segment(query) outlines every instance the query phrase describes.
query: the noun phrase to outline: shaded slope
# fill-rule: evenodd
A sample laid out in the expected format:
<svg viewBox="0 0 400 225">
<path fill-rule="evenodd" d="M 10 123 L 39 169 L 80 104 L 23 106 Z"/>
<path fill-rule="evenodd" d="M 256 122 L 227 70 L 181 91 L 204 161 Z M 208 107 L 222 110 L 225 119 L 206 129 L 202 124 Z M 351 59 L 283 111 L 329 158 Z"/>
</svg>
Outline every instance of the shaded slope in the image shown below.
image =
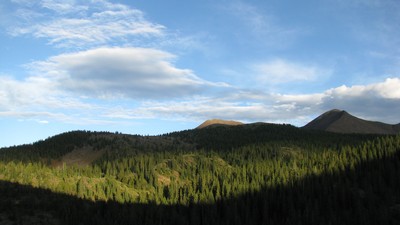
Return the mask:
<svg viewBox="0 0 400 225">
<path fill-rule="evenodd" d="M 310 122 L 303 127 L 305 129 L 309 129 L 320 130 L 339 133 L 354 133 L 377 134 L 394 134 L 399 133 L 400 129 L 400 124 L 396 125 L 392 125 L 379 122 L 364 120 L 356 117 L 348 113 L 348 112 L 335 109 L 330 111 L 326 112 Z"/>
<path fill-rule="evenodd" d="M 112 201 L 99 201 L 95 202 L 28 186 L 7 182 L 0 180 L 0 224 L 94 224 L 98 225 L 129 224 L 190 224 L 194 225 L 207 224 L 300 224 L 400 224 L 400 183 L 398 178 L 400 174 L 400 157 L 398 153 L 392 156 L 366 162 L 356 165 L 353 169 L 347 168 L 340 172 L 334 173 L 325 173 L 308 177 L 290 184 L 274 188 L 266 188 L 254 193 L 249 193 L 211 204 L 194 203 L 187 206 L 179 205 L 157 205 L 153 203 L 143 204 L 123 204 Z"/>
</svg>

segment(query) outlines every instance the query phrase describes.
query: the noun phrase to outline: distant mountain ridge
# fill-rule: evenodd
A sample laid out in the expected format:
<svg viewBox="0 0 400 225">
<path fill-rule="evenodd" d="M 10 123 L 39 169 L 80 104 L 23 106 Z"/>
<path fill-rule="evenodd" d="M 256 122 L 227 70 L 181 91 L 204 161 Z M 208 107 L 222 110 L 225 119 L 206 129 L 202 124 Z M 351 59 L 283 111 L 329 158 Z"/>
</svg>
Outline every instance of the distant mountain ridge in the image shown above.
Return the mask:
<svg viewBox="0 0 400 225">
<path fill-rule="evenodd" d="M 354 138 L 352 135 L 348 136 L 342 134 L 400 134 L 400 124 L 394 125 L 360 119 L 342 110 L 331 110 L 321 115 L 303 127 L 298 127 L 288 124 L 277 124 L 260 122 L 247 124 L 237 121 L 216 119 L 208 120 L 201 124 L 195 129 L 184 130 L 156 136 L 144 136 L 105 132 L 77 131 L 66 132 L 35 143 L 5 148 L 0 148 L 4 161 L 14 161 L 18 157 L 22 162 L 32 158 L 39 159 L 43 158 L 54 167 L 60 167 L 64 165 L 88 166 L 106 155 L 111 154 L 116 149 L 135 149 L 135 151 L 157 151 L 161 149 L 183 149 L 187 150 L 204 149 L 212 149 L 227 150 L 251 144 L 279 141 L 291 141 L 296 140 L 307 141 L 316 136 L 321 137 L 333 136 L 339 139 Z M 331 134 L 324 131 L 339 133 Z"/>
<path fill-rule="evenodd" d="M 394 125 L 373 121 L 364 120 L 354 116 L 343 110 L 334 109 L 326 112 L 321 115 L 307 124 L 302 128 L 307 129 L 320 130 L 339 133 L 351 133 L 374 134 L 396 134 L 400 132 L 400 124 Z"/>
<path fill-rule="evenodd" d="M 345 110 L 333 109 L 322 114 L 301 128 L 304 129 L 325 131 L 337 133 L 358 134 L 400 134 L 400 123 L 394 125 L 376 121 L 371 121 L 362 119 L 352 115 Z M 241 122 L 230 120 L 214 119 L 207 120 L 195 128 L 200 129 L 213 127 L 220 126 L 239 126 L 237 125 L 254 126 L 259 125 L 265 123 L 258 123 L 246 124 Z"/>
</svg>

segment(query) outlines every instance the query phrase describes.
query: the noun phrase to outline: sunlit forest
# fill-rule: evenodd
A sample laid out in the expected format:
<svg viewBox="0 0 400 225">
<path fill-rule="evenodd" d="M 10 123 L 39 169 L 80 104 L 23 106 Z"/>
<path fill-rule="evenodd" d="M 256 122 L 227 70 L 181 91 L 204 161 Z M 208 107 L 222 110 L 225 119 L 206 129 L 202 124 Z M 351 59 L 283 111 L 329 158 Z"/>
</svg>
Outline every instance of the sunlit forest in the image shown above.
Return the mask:
<svg viewBox="0 0 400 225">
<path fill-rule="evenodd" d="M 290 125 L 264 124 L 252 124 L 240 126 L 217 126 L 171 133 L 157 136 L 126 135 L 118 133 L 79 131 L 65 133 L 31 144 L 0 149 L 0 221 L 6 221 L 10 224 L 27 224 L 31 221 L 46 221 L 50 224 L 293 224 L 400 224 L 400 136 L 390 135 L 341 134 L 301 129 Z M 76 163 L 66 160 L 65 154 L 90 152 L 80 157 L 88 157 L 87 163 Z M 92 160 L 89 155 L 97 155 Z"/>
</svg>

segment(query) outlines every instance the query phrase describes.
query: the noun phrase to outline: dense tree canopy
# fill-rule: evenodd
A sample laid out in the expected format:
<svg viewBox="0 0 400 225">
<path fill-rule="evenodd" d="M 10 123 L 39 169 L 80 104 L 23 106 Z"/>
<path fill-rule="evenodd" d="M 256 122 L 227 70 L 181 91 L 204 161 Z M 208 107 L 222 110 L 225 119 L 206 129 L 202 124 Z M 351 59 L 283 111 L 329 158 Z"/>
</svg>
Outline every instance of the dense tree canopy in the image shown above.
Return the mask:
<svg viewBox="0 0 400 225">
<path fill-rule="evenodd" d="M 143 224 L 262 224 L 268 223 L 289 224 L 350 224 L 359 223 L 368 224 L 400 222 L 400 160 L 400 136 L 349 135 L 303 130 L 289 125 L 253 124 L 253 125 L 229 127 L 223 126 L 178 132 L 159 136 L 139 136 L 81 131 L 62 134 L 37 143 L 0 150 L 0 180 L 21 184 L 65 194 L 77 200 L 93 202 L 92 207 L 101 201 L 110 212 L 98 213 L 92 217 L 107 218 L 112 217 L 114 208 L 124 207 L 120 213 L 135 209 L 135 213 L 120 221 L 106 224 L 121 224 L 142 219 Z M 87 166 L 72 165 L 54 166 L 54 161 L 71 151 L 88 146 L 96 151 L 105 151 L 101 157 Z M 60 208 L 57 215 L 79 216 L 79 212 L 66 212 Z M 173 216 L 166 219 L 161 209 Z M 154 214 L 147 221 L 143 220 L 149 214 Z"/>
</svg>

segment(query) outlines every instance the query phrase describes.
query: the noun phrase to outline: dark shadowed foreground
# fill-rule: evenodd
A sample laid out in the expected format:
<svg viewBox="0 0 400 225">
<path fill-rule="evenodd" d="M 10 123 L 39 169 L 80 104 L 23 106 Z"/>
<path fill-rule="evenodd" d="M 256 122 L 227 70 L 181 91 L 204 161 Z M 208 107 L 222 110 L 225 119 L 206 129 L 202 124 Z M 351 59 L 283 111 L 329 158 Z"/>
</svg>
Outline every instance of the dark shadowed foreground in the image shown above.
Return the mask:
<svg viewBox="0 0 400 225">
<path fill-rule="evenodd" d="M 116 224 L 120 225 L 127 224 L 194 224 L 329 224 L 400 224 L 400 155 L 398 151 L 396 154 L 356 165 L 353 169 L 347 168 L 340 172 L 319 174 L 306 177 L 286 185 L 272 188 L 266 188 L 254 193 L 246 193 L 234 198 L 221 200 L 211 204 L 168 205 L 157 205 L 153 203 L 141 204 L 124 204 L 111 201 L 106 202 L 102 201 L 94 202 L 63 194 L 54 193 L 50 191 L 3 181 L 0 182 L 0 224 L 93 224 L 98 225 L 105 224 L 109 225 Z"/>
</svg>

